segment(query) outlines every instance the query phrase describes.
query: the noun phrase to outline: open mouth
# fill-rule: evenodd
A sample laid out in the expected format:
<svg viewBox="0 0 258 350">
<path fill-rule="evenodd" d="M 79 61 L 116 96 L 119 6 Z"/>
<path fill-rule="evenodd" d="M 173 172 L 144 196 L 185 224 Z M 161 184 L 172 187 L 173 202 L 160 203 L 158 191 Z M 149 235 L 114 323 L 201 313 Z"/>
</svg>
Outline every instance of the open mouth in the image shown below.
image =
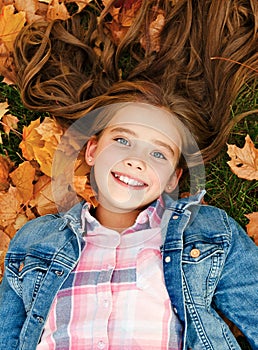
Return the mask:
<svg viewBox="0 0 258 350">
<path fill-rule="evenodd" d="M 121 184 L 135 188 L 139 189 L 139 188 L 141 189 L 148 186 L 147 185 L 147 184 L 137 179 L 129 177 L 125 175 L 119 173 L 113 172 L 112 173 L 112 174 L 116 181 L 117 181 Z"/>
</svg>

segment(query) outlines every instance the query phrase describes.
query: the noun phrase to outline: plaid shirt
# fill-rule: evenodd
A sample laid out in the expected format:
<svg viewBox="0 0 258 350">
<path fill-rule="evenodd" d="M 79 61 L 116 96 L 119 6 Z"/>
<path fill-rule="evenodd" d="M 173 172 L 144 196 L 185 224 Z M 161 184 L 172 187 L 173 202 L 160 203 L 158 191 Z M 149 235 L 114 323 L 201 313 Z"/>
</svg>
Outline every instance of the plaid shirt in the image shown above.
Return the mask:
<svg viewBox="0 0 258 350">
<path fill-rule="evenodd" d="M 162 260 L 159 247 L 162 243 L 160 228 L 161 217 L 164 211 L 164 206 L 161 198 L 155 203 L 139 214 L 134 225 L 120 234 L 113 230 L 101 226 L 97 220 L 90 215 L 88 204 L 84 205 L 82 212 L 82 220 L 86 233 L 84 237 L 86 243 L 77 267 L 72 272 L 58 293 L 52 305 L 41 340 L 36 350 L 63 350 L 74 349 L 78 350 L 99 349 L 122 350 L 159 350 L 164 349 L 177 350 L 182 348 L 182 329 L 179 321 L 173 311 L 163 278 Z"/>
</svg>

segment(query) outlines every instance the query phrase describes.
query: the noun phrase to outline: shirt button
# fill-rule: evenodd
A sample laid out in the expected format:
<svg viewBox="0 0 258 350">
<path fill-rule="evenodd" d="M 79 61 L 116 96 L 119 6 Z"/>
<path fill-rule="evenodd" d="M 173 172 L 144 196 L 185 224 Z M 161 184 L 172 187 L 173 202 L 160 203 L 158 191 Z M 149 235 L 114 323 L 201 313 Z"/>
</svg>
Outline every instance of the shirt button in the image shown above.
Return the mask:
<svg viewBox="0 0 258 350">
<path fill-rule="evenodd" d="M 168 263 L 171 261 L 170 255 L 169 257 L 168 255 L 165 259 L 165 262 Z"/>
<path fill-rule="evenodd" d="M 104 307 L 107 308 L 108 308 L 109 305 L 109 301 L 108 300 L 104 300 Z"/>
<path fill-rule="evenodd" d="M 103 341 L 99 341 L 97 345 L 98 349 L 104 349 L 105 347 L 105 343 Z"/>
<path fill-rule="evenodd" d="M 200 255 L 200 250 L 195 248 L 191 250 L 190 255 L 192 258 L 198 258 Z"/>
</svg>

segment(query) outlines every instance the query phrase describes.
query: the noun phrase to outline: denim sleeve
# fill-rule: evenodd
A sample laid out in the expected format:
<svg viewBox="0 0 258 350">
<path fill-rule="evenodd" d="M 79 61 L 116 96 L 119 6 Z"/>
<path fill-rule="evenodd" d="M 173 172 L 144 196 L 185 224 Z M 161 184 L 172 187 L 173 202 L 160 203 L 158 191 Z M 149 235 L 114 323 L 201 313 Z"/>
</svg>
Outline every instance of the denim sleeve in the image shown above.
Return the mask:
<svg viewBox="0 0 258 350">
<path fill-rule="evenodd" d="M 9 350 L 14 349 L 18 349 L 20 331 L 26 318 L 26 314 L 22 298 L 12 289 L 8 282 L 6 277 L 4 276 L 2 283 L 0 285 L 0 349 L 7 349 Z"/>
<path fill-rule="evenodd" d="M 234 220 L 230 218 L 229 223 L 232 230 L 232 239 L 227 256 L 223 271 L 215 293 L 214 301 L 217 308 L 243 332 L 253 349 L 258 349 L 258 248 L 245 232 Z"/>
</svg>

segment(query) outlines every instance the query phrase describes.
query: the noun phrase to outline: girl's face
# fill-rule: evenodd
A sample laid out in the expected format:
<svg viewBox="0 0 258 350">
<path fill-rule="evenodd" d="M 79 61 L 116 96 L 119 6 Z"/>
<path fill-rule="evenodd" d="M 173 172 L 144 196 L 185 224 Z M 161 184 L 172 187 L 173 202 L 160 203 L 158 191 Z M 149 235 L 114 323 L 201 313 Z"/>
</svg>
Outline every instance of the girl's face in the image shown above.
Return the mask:
<svg viewBox="0 0 258 350">
<path fill-rule="evenodd" d="M 124 212 L 142 208 L 149 204 L 160 196 L 163 191 L 172 192 L 176 186 L 182 170 L 176 169 L 180 155 L 181 137 L 177 127 L 176 119 L 170 114 L 163 110 L 152 106 L 134 103 L 127 105 L 116 113 L 102 133 L 100 137 L 93 137 L 87 142 L 86 156 L 86 160 L 89 165 L 94 165 L 93 171 L 95 180 L 98 190 L 98 200 L 100 205 L 113 212 Z"/>
</svg>

